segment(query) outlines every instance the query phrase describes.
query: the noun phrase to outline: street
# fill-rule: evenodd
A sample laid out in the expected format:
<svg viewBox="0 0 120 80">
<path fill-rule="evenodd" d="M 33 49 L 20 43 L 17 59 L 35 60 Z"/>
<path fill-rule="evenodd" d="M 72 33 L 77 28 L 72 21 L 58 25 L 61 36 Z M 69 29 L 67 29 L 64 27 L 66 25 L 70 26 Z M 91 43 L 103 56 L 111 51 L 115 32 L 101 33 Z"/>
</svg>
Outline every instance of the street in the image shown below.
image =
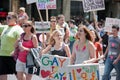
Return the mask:
<svg viewBox="0 0 120 80">
<path fill-rule="evenodd" d="M 100 80 L 101 80 L 102 74 L 103 76 L 104 68 L 104 64 L 100 62 L 100 68 L 99 66 L 100 70 L 99 69 L 100 73 Z M 8 80 L 17 80 L 15 76 L 16 75 L 9 75 L 8 78 Z M 32 80 L 45 80 L 35 75 L 32 77 Z M 115 71 L 114 69 L 111 74 L 111 79 L 111 80 L 115 80 L 115 77 L 117 76 L 113 75 L 112 75 Z"/>
</svg>

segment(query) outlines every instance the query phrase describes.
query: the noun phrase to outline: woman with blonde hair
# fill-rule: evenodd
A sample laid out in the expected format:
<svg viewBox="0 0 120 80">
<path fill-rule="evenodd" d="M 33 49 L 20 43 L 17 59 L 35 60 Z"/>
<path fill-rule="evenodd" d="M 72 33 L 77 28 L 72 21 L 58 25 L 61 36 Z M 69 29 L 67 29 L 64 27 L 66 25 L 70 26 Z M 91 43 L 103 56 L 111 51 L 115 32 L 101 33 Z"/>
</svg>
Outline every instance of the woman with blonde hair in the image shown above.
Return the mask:
<svg viewBox="0 0 120 80">
<path fill-rule="evenodd" d="M 90 63 L 95 62 L 96 58 L 95 57 L 95 47 L 93 43 L 92 42 L 92 38 L 90 32 L 85 25 L 79 25 L 78 28 L 77 37 L 78 39 L 74 42 L 72 54 L 71 59 L 71 64 L 75 64 Z"/>
<path fill-rule="evenodd" d="M 63 38 L 63 36 L 61 32 L 62 31 L 56 30 L 54 31 L 53 31 L 52 35 L 50 37 L 49 43 L 47 47 L 44 49 L 43 49 L 41 53 L 43 54 L 48 53 L 49 50 L 51 54 L 52 55 L 57 55 L 61 56 L 70 57 L 71 55 L 70 50 L 68 45 L 64 43 Z"/>
</svg>

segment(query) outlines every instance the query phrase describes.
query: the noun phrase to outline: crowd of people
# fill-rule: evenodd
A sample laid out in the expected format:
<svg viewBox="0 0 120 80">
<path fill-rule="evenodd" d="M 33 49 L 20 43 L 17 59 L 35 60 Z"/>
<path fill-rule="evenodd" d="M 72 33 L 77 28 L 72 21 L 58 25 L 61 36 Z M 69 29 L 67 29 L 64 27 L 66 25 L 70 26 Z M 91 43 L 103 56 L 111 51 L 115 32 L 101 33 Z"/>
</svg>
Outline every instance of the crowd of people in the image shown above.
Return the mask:
<svg viewBox="0 0 120 80">
<path fill-rule="evenodd" d="M 65 16 L 61 14 L 57 16 L 51 16 L 50 19 L 50 32 L 46 34 L 47 38 L 46 41 L 41 42 L 38 38 L 35 28 L 34 24 L 29 18 L 25 11 L 25 7 L 21 7 L 18 14 L 17 14 L 13 12 L 9 12 L 6 18 L 6 25 L 0 25 L 0 33 L 1 37 L 0 38 L 1 42 L 0 53 L 0 80 L 7 80 L 7 74 L 16 74 L 17 79 L 20 80 L 31 80 L 32 76 L 34 73 L 34 68 L 27 68 L 26 65 L 26 61 L 27 55 L 29 52 L 31 48 L 36 48 L 39 46 L 43 47 L 39 53 L 40 54 L 48 54 L 62 56 L 71 58 L 70 59 L 70 64 L 73 65 L 78 64 L 99 63 L 99 60 L 103 59 L 104 61 L 105 66 L 104 73 L 102 79 L 103 80 L 110 80 L 110 73 L 114 67 L 115 69 L 117 74 L 116 76 L 116 80 L 119 80 L 120 74 L 120 38 L 118 34 L 119 30 L 119 26 L 115 25 L 112 26 L 112 32 L 108 32 L 104 31 L 104 22 L 99 22 L 91 21 L 89 22 L 85 20 L 78 24 L 74 19 L 70 19 L 67 23 L 65 20 Z M 15 61 L 12 55 L 13 55 L 14 49 L 18 46 L 20 50 L 19 53 L 17 60 Z M 38 44 L 44 44 L 44 47 L 40 45 Z"/>
</svg>

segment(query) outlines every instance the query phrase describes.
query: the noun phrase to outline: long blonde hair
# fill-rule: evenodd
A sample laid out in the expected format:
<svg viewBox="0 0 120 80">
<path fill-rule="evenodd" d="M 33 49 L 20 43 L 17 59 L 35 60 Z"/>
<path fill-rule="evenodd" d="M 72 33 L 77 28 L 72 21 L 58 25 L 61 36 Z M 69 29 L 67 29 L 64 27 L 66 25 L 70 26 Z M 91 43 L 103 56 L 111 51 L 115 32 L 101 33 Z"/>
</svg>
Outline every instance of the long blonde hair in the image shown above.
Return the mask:
<svg viewBox="0 0 120 80">
<path fill-rule="evenodd" d="M 58 33 L 62 33 L 61 32 L 60 30 L 54 30 L 51 35 L 49 40 L 48 44 L 53 45 L 51 46 L 55 45 L 55 41 L 53 37 Z"/>
</svg>

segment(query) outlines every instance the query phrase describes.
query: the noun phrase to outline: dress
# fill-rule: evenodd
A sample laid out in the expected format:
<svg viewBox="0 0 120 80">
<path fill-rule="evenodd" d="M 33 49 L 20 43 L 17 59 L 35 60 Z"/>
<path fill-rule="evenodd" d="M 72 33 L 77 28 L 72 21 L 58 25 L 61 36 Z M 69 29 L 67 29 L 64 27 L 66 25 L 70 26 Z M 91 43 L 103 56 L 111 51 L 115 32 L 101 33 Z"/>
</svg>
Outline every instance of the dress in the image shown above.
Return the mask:
<svg viewBox="0 0 120 80">
<path fill-rule="evenodd" d="M 80 64 L 84 62 L 82 61 L 88 60 L 90 55 L 88 45 L 88 41 L 86 41 L 86 43 L 82 50 L 78 50 L 78 44 L 73 47 L 74 48 L 73 51 L 76 55 L 75 64 Z"/>
</svg>

